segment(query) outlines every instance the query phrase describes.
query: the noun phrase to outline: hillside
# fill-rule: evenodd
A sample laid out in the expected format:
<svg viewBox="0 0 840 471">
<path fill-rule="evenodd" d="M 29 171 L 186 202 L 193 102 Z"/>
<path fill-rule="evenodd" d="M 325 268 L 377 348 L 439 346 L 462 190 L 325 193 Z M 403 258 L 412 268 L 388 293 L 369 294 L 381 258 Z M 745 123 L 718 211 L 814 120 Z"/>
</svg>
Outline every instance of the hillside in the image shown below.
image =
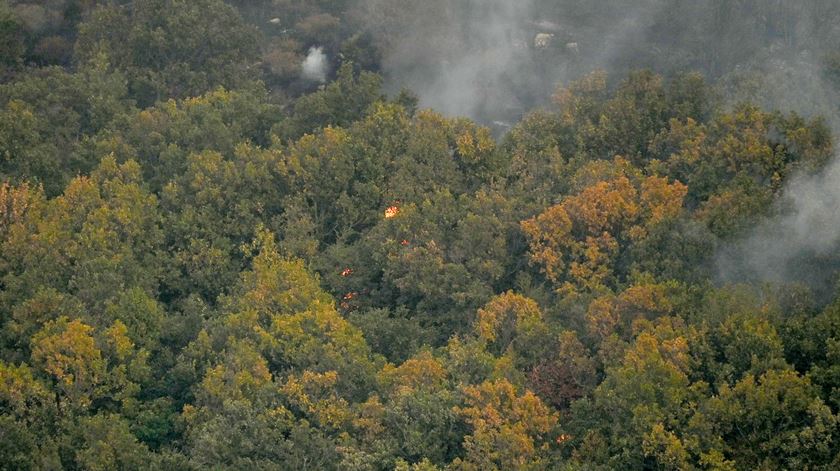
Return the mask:
<svg viewBox="0 0 840 471">
<path fill-rule="evenodd" d="M 840 468 L 840 165 L 835 151 L 840 112 L 840 6 L 836 2 L 635 0 L 559 1 L 256 0 L 4 1 L 0 10 L 0 469 L 331 470 L 523 470 L 701 469 L 831 470 Z"/>
</svg>

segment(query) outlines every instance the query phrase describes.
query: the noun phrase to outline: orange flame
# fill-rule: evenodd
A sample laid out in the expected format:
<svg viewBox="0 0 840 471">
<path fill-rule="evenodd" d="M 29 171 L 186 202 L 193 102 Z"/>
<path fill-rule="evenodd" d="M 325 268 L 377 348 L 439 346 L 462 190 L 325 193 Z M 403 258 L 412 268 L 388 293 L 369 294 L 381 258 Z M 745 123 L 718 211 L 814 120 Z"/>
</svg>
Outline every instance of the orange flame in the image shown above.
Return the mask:
<svg viewBox="0 0 840 471">
<path fill-rule="evenodd" d="M 387 219 L 393 218 L 397 216 L 399 214 L 400 210 L 398 206 L 389 206 L 385 211 L 383 216 Z"/>
</svg>

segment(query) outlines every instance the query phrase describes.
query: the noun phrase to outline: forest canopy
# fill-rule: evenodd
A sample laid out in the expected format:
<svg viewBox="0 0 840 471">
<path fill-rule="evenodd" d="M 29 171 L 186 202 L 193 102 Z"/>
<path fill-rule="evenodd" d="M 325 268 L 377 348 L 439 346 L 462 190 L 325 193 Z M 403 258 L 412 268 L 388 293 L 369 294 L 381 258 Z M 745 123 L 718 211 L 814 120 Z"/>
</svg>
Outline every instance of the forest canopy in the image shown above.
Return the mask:
<svg viewBox="0 0 840 471">
<path fill-rule="evenodd" d="M 0 469 L 332 470 L 470 470 L 753 469 L 832 470 L 840 468 L 840 239 L 840 175 L 835 149 L 840 112 L 840 6 L 835 2 L 634 0 L 623 14 L 616 1 L 514 1 L 294 0 L 0 0 Z"/>
</svg>

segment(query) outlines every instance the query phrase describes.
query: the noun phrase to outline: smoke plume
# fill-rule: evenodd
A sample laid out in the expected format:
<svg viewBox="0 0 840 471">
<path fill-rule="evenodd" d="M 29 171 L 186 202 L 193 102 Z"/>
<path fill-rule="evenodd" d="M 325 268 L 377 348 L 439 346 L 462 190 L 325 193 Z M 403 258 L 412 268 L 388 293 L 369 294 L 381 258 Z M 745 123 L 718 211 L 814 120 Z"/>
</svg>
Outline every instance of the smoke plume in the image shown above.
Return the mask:
<svg viewBox="0 0 840 471">
<path fill-rule="evenodd" d="M 783 209 L 779 215 L 765 220 L 759 224 L 745 237 L 721 249 L 717 259 L 721 281 L 731 282 L 758 281 L 777 283 L 805 283 L 826 295 L 832 289 L 831 284 L 840 265 L 840 181 L 840 159 L 835 158 L 821 174 L 795 177 L 788 186 L 781 201 Z"/>
<path fill-rule="evenodd" d="M 302 75 L 305 79 L 321 83 L 326 82 L 328 70 L 328 59 L 322 47 L 313 47 L 309 49 L 308 54 L 302 64 Z"/>
<path fill-rule="evenodd" d="M 836 0 L 742 0 L 473 0 L 358 0 L 369 32 L 373 34 L 384 56 L 383 72 L 392 91 L 406 86 L 419 94 L 421 105 L 452 115 L 466 115 L 502 132 L 529 110 L 546 104 L 558 83 L 566 83 L 598 68 L 619 79 L 632 69 L 649 68 L 666 76 L 680 71 L 698 71 L 714 82 L 722 84 L 722 95 L 732 102 L 748 99 L 770 109 L 793 111 L 805 116 L 825 116 L 835 132 L 840 130 L 840 80 L 826 78 L 826 58 L 835 55 L 835 74 L 840 77 L 840 3 Z M 813 269 L 818 262 L 825 267 L 840 267 L 840 263 L 826 263 L 840 247 L 840 159 L 835 159 L 820 175 L 794 177 L 785 190 L 779 215 L 758 225 L 751 233 L 723 248 L 718 258 L 721 278 L 730 281 L 754 280 L 825 282 L 829 271 Z"/>
</svg>

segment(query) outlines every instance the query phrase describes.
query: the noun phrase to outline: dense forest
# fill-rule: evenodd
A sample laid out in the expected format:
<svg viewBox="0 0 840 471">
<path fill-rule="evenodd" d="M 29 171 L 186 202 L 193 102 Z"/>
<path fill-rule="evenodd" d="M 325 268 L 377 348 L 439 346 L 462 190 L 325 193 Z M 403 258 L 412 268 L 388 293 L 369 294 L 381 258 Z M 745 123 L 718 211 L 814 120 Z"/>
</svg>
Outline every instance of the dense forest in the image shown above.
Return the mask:
<svg viewBox="0 0 840 471">
<path fill-rule="evenodd" d="M 835 150 L 840 113 L 840 3 L 835 0 L 526 0 L 0 0 L 0 470 L 616 470 L 837 470 L 840 466 L 840 167 Z"/>
</svg>

